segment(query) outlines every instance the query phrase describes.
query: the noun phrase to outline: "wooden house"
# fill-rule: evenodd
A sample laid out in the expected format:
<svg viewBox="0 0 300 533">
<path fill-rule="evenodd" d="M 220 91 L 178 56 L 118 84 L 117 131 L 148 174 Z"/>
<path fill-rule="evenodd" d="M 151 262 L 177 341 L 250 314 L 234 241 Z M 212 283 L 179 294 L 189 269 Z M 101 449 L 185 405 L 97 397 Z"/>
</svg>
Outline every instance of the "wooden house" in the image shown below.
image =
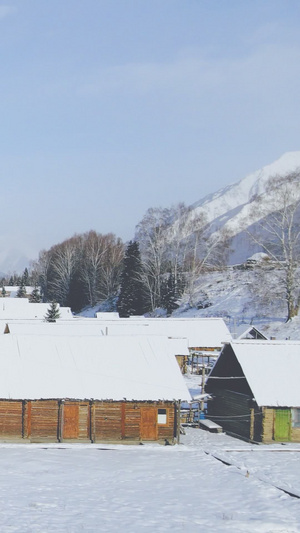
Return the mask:
<svg viewBox="0 0 300 533">
<path fill-rule="evenodd" d="M 247 341 L 236 341 L 226 344 L 208 378 L 205 390 L 213 396 L 213 400 L 208 403 L 208 417 L 223 427 L 227 432 L 252 441 L 260 442 L 289 441 L 300 442 L 300 391 L 299 384 L 300 362 L 300 342 L 284 341 L 263 341 L 249 340 Z"/>
<path fill-rule="evenodd" d="M 179 442 L 179 416 L 181 399 L 191 399 L 174 356 L 170 354 L 170 349 L 166 338 L 82 336 L 74 335 L 0 335 L 0 440 L 21 439 L 33 442 L 47 441 L 52 442 L 72 441 L 93 442 L 129 442 L 158 441 Z"/>
</svg>

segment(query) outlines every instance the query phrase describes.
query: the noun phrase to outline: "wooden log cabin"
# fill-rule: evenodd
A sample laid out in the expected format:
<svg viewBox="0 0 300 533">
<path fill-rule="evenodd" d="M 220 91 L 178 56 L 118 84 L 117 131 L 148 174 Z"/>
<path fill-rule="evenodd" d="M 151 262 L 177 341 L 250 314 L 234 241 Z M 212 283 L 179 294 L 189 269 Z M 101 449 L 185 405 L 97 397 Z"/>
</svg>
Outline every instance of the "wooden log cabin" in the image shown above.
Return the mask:
<svg viewBox="0 0 300 533">
<path fill-rule="evenodd" d="M 31 335 L 1 335 L 0 343 L 0 440 L 19 440 L 33 442 L 102 442 L 137 443 L 148 441 L 175 443 L 179 441 L 179 415 L 181 398 L 189 401 L 190 397 L 174 355 L 170 354 L 167 339 L 163 338 L 63 336 Z"/>
<path fill-rule="evenodd" d="M 293 341 L 244 340 L 226 344 L 208 378 L 205 390 L 213 396 L 213 400 L 208 403 L 208 417 L 220 425 L 229 433 L 250 441 L 267 443 L 292 441 L 300 443 L 300 393 L 299 384 L 300 362 L 300 342 Z"/>
</svg>

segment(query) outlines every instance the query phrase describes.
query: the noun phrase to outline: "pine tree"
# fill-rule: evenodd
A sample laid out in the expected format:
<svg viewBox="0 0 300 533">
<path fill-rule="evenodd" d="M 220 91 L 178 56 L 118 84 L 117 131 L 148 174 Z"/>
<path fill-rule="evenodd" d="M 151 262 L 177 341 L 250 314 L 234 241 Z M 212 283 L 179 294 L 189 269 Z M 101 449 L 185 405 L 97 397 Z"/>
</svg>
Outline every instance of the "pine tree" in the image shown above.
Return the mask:
<svg viewBox="0 0 300 533">
<path fill-rule="evenodd" d="M 29 273 L 27 267 L 24 270 L 23 275 L 22 277 L 25 288 L 28 284 L 29 286 Z"/>
<path fill-rule="evenodd" d="M 57 319 L 61 317 L 60 316 L 59 310 L 57 306 L 57 303 L 53 301 L 50 305 L 49 309 L 48 309 L 46 314 L 45 317 L 44 316 L 46 322 L 56 322 Z"/>
<path fill-rule="evenodd" d="M 41 301 L 41 297 L 39 289 L 35 286 L 29 298 L 29 302 L 32 303 L 40 303 Z"/>
<path fill-rule="evenodd" d="M 22 277 L 20 281 L 20 283 L 18 291 L 16 297 L 21 298 L 25 298 L 26 296 L 26 290 L 23 277 Z"/>
<path fill-rule="evenodd" d="M 170 273 L 168 279 L 164 281 L 161 291 L 162 295 L 162 303 L 164 307 L 167 311 L 167 315 L 171 315 L 174 310 L 178 308 L 177 299 L 177 293 L 175 280 L 174 275 Z"/>
<path fill-rule="evenodd" d="M 7 292 L 4 285 L 2 287 L 2 295 L 3 299 L 5 296 L 6 298 Z"/>
<path fill-rule="evenodd" d="M 132 315 L 142 315 L 147 309 L 145 293 L 142 277 L 143 271 L 138 243 L 134 241 L 130 241 L 125 252 L 125 256 L 123 262 L 123 270 L 121 276 L 121 284 L 119 296 L 117 302 L 117 310 L 121 317 L 128 317 Z"/>
</svg>

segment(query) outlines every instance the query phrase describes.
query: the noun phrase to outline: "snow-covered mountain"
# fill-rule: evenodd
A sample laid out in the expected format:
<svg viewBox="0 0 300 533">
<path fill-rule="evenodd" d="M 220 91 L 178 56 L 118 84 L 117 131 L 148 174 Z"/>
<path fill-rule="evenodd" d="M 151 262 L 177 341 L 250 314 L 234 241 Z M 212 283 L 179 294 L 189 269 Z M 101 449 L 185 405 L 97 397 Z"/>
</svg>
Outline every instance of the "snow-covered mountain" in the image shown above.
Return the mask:
<svg viewBox="0 0 300 533">
<path fill-rule="evenodd" d="M 296 171 L 300 170 L 300 151 L 286 153 L 276 161 L 247 176 L 238 182 L 221 189 L 215 193 L 209 195 L 192 205 L 192 217 L 196 217 L 204 213 L 209 224 L 209 233 L 212 234 L 222 229 L 227 230 L 233 238 L 231 247 L 232 251 L 229 258 L 229 263 L 233 264 L 245 261 L 250 256 L 259 250 L 258 246 L 253 244 L 245 231 L 254 222 L 249 216 L 251 207 L 257 196 L 265 194 L 267 185 L 272 178 L 280 176 L 284 177 Z M 265 196 L 265 204 L 267 207 L 269 197 Z"/>
</svg>

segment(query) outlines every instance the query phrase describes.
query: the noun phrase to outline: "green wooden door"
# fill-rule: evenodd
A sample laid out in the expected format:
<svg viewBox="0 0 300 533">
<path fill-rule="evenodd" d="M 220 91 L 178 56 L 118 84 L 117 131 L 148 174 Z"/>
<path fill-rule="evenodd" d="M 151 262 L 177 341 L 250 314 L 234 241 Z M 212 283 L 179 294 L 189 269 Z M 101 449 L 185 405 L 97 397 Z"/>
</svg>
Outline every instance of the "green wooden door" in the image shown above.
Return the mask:
<svg viewBox="0 0 300 533">
<path fill-rule="evenodd" d="M 291 425 L 291 413 L 290 409 L 275 409 L 275 424 L 274 437 L 275 441 L 290 441 Z"/>
</svg>

